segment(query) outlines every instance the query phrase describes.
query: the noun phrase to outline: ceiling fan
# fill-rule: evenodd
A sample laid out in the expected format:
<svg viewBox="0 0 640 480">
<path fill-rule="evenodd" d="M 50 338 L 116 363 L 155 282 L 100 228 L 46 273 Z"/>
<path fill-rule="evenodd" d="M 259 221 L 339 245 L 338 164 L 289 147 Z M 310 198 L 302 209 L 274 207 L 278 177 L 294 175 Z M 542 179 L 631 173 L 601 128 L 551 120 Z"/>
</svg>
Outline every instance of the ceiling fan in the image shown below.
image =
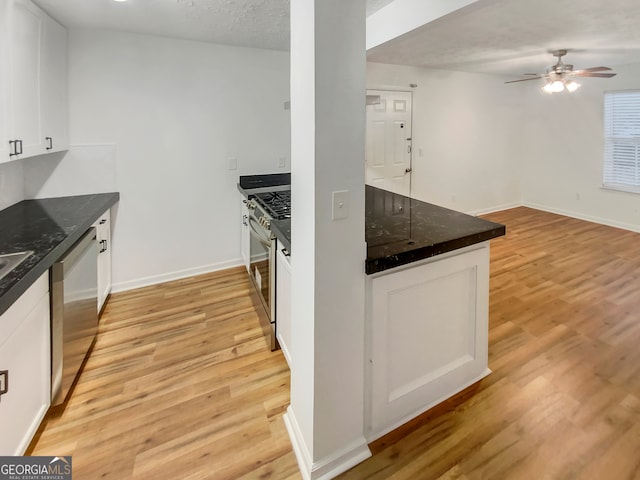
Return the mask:
<svg viewBox="0 0 640 480">
<path fill-rule="evenodd" d="M 524 74 L 531 76 L 528 78 L 504 82 L 507 83 L 512 83 L 532 80 L 544 78 L 548 80 L 543 89 L 546 93 L 556 93 L 566 90 L 573 93 L 580 85 L 572 79 L 575 77 L 587 77 L 610 78 L 616 75 L 616 73 L 601 73 L 612 70 L 611 68 L 602 66 L 598 67 L 594 67 L 578 70 L 573 70 L 573 65 L 562 63 L 562 57 L 567 54 L 567 50 L 563 49 L 548 52 L 558 58 L 557 63 L 547 68 L 545 74 Z"/>
</svg>

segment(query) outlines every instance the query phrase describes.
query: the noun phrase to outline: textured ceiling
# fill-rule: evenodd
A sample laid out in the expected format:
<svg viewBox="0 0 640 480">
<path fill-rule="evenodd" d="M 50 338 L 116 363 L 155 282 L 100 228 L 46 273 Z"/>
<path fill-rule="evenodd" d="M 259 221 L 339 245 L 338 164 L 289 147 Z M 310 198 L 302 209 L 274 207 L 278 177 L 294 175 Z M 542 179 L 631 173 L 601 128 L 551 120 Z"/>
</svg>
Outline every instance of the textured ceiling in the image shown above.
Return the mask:
<svg viewBox="0 0 640 480">
<path fill-rule="evenodd" d="M 523 73 L 538 73 L 556 61 L 547 50 L 570 49 L 565 62 L 574 64 L 576 69 L 602 65 L 613 66 L 640 61 L 640 0 L 479 0 L 471 5 L 370 50 L 367 57 L 371 61 L 412 65 L 434 68 L 517 76 Z M 102 28 L 242 46 L 282 50 L 287 50 L 289 42 L 289 0 L 131 0 L 121 3 L 110 0 L 34 0 L 38 5 L 69 28 Z M 378 11 L 393 0 L 367 0 L 367 16 Z"/>
<path fill-rule="evenodd" d="M 126 2 L 115 2 L 111 0 L 34 0 L 37 4 L 64 25 L 70 28 L 100 28 L 211 42 L 223 44 L 281 50 L 289 50 L 289 0 L 130 0 Z M 367 0 L 367 16 L 394 0 Z"/>
<path fill-rule="evenodd" d="M 35 3 L 68 28 L 100 28 L 211 42 L 224 44 L 282 50 L 287 50 L 289 43 L 289 0 L 130 0 L 126 2 L 115 2 L 111 0 L 35 0 Z"/>
<path fill-rule="evenodd" d="M 576 69 L 594 66 L 611 66 L 640 62 L 640 0 L 481 0 L 373 49 L 368 52 L 368 60 L 384 63 L 406 64 L 431 68 L 519 76 L 524 73 L 544 73 L 546 67 L 555 63 L 556 59 L 547 51 L 567 48 L 570 53 L 562 60 L 575 65 Z"/>
</svg>

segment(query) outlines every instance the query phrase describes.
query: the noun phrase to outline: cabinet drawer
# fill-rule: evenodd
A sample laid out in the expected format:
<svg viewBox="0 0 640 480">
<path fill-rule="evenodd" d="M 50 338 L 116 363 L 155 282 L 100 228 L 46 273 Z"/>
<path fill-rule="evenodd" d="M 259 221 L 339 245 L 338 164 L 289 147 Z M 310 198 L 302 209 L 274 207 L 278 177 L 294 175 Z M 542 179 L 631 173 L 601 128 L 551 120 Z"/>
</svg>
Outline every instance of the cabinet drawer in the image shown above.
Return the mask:
<svg viewBox="0 0 640 480">
<path fill-rule="evenodd" d="M 22 296 L 20 296 L 13 304 L 0 318 L 0 349 L 12 333 L 18 326 L 29 314 L 35 307 L 40 299 L 46 295 L 48 300 L 49 284 L 49 275 L 47 270 Z"/>
</svg>

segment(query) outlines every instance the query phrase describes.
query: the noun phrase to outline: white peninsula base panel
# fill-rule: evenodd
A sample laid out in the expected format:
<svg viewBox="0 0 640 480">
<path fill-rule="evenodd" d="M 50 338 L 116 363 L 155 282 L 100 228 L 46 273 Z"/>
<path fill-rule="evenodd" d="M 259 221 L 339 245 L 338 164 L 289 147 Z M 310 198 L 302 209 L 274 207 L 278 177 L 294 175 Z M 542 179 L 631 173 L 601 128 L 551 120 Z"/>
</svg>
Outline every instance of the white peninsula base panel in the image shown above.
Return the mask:
<svg viewBox="0 0 640 480">
<path fill-rule="evenodd" d="M 367 277 L 367 333 L 368 363 L 366 399 L 367 414 L 366 437 L 371 442 L 488 375 L 488 328 L 489 260 L 489 241 L 386 271 Z"/>
</svg>

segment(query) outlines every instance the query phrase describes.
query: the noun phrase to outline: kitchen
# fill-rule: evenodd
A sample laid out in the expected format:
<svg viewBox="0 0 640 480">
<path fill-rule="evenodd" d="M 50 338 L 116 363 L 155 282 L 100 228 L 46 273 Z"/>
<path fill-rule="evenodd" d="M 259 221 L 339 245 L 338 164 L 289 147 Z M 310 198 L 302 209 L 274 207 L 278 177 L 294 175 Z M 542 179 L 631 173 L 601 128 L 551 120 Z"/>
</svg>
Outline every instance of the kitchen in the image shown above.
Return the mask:
<svg viewBox="0 0 640 480">
<path fill-rule="evenodd" d="M 26 197 L 87 193 L 83 191 L 121 191 L 114 232 L 114 290 L 123 290 L 239 264 L 238 212 L 230 199 L 236 197 L 237 175 L 288 170 L 288 113 L 282 106 L 288 99 L 288 55 L 283 52 L 245 49 L 141 35 L 86 29 L 69 31 L 70 134 L 74 147 L 66 157 L 42 157 L 2 165 L 3 204 Z M 414 176 L 416 196 L 440 205 L 475 213 L 524 203 L 625 225 L 634 225 L 635 198 L 601 190 L 592 178 L 599 173 L 578 167 L 583 159 L 601 156 L 597 132 L 601 91 L 605 88 L 632 88 L 633 66 L 621 69 L 613 87 L 585 82 L 578 98 L 539 97 L 537 89 L 505 88 L 503 80 L 484 75 L 438 71 L 436 75 L 424 69 L 370 64 L 368 74 L 374 84 L 403 85 L 417 82 L 415 131 L 434 132 L 433 139 L 416 139 L 415 150 L 423 149 L 424 163 L 416 165 Z M 458 143 L 445 128 L 464 119 L 466 130 L 477 134 Z M 57 173 L 84 164 L 82 182 L 60 182 Z M 587 114 L 577 117 L 569 106 L 576 104 Z M 229 170 L 230 158 L 237 158 L 238 170 Z M 286 168 L 278 167 L 279 157 L 286 157 Z M 449 162 L 437 162 L 446 150 Z M 482 187 L 472 183 L 477 178 L 484 178 Z M 558 168 L 564 169 L 564 176 L 555 176 Z M 486 112 L 492 112 L 491 122 L 486 122 Z M 569 157 L 566 150 L 580 149 Z M 562 139 L 555 132 L 562 126 Z"/>
</svg>

